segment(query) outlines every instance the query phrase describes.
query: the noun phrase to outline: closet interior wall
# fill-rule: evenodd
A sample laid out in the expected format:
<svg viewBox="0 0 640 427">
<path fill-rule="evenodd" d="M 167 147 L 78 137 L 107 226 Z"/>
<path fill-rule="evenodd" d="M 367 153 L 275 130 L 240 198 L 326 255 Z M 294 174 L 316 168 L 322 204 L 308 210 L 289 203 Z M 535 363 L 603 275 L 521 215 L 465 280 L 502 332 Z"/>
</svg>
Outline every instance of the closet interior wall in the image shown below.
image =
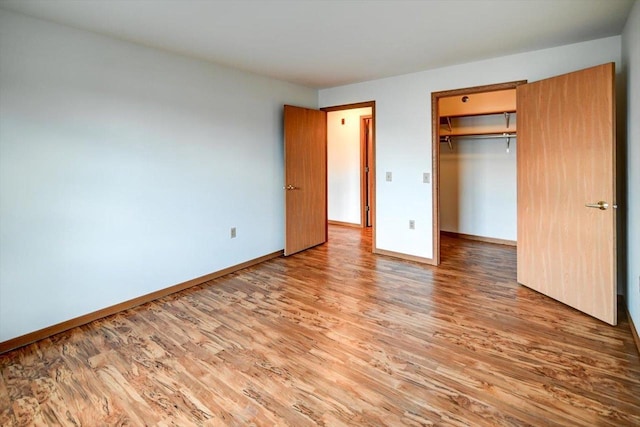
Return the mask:
<svg viewBox="0 0 640 427">
<path fill-rule="evenodd" d="M 503 243 L 515 244 L 517 238 L 516 137 L 517 115 L 515 111 L 515 89 L 488 93 L 489 99 L 482 93 L 441 98 L 439 106 L 440 167 L 439 171 L 440 195 L 440 230 L 468 237 L 499 241 Z M 508 99 L 493 102 L 490 97 L 498 94 L 504 91 Z"/>
</svg>

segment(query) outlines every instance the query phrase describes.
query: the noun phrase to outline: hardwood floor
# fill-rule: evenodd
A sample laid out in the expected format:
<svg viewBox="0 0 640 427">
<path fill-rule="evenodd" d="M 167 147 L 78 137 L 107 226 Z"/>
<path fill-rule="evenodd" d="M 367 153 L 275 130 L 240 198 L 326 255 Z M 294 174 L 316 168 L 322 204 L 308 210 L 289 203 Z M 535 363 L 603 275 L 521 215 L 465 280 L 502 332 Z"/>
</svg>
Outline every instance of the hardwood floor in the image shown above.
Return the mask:
<svg viewBox="0 0 640 427">
<path fill-rule="evenodd" d="M 371 238 L 356 228 L 331 226 L 329 243 L 288 258 L 279 258 L 47 339 L 0 356 L 0 425 L 180 425 L 293 425 L 339 425 L 610 426 L 640 425 L 640 361 L 623 311 L 617 328 L 609 326 L 515 283 L 515 247 L 442 237 L 443 264 L 437 268 L 367 253 Z"/>
</svg>

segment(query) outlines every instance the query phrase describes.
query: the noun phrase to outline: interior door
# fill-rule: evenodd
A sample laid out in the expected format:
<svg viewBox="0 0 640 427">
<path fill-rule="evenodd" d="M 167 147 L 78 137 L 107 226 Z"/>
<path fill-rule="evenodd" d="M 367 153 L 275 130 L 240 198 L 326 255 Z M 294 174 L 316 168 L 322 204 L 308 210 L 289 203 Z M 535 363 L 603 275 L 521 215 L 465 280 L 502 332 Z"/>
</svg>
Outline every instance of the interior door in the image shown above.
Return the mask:
<svg viewBox="0 0 640 427">
<path fill-rule="evenodd" d="M 285 255 L 290 255 L 327 241 L 327 176 L 326 113 L 322 111 L 285 105 L 284 110 L 285 202 Z"/>
<path fill-rule="evenodd" d="M 610 63 L 536 82 L 520 85 L 517 89 L 518 145 L 517 159 L 518 225 L 517 274 L 518 282 L 610 324 L 617 324 L 616 307 L 615 194 L 615 149 L 614 64 Z"/>
<path fill-rule="evenodd" d="M 372 157 L 373 149 L 373 119 L 369 118 L 367 122 L 366 159 L 366 204 L 367 208 L 366 217 L 366 227 L 372 227 L 372 211 L 371 211 L 373 204 L 372 196 L 373 192 L 373 155 Z"/>
<path fill-rule="evenodd" d="M 371 210 L 372 204 L 372 183 L 373 157 L 371 154 L 373 150 L 372 144 L 373 136 L 372 116 L 360 116 L 361 170 L 361 223 L 362 227 L 372 227 L 372 214 Z"/>
</svg>

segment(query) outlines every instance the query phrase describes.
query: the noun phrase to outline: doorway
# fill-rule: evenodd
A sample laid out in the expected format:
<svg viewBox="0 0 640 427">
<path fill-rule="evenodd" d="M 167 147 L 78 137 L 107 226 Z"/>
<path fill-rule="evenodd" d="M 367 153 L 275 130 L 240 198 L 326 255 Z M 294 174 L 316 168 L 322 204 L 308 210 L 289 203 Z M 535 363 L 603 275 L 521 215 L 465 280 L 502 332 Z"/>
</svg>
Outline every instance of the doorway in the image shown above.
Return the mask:
<svg viewBox="0 0 640 427">
<path fill-rule="evenodd" d="M 489 242 L 515 245 L 515 239 L 496 238 L 486 235 L 491 234 L 473 227 L 473 223 L 480 224 L 482 212 L 477 209 L 485 201 L 480 192 L 464 190 L 465 180 L 470 186 L 485 182 L 489 195 L 495 185 L 486 181 L 489 179 L 501 182 L 494 167 L 477 160 L 495 155 L 496 146 L 507 156 L 514 150 L 515 138 L 509 131 L 514 129 L 513 117 L 508 114 L 515 112 L 515 88 L 526 81 L 516 81 L 504 83 L 437 92 L 432 93 L 433 174 L 432 187 L 434 196 L 433 209 L 433 265 L 439 265 L 441 258 L 440 233 Z M 477 103 L 493 103 L 489 108 L 472 111 L 468 123 L 463 120 L 464 112 L 449 112 L 448 100 L 455 100 L 465 104 L 465 109 L 477 105 L 475 100 L 488 94 L 492 98 L 495 93 L 499 96 L 495 99 L 478 99 Z M 504 98 L 503 94 L 510 96 L 513 91 L 513 108 L 510 100 Z M 456 218 L 442 218 L 443 212 L 447 212 Z M 461 161 L 450 165 L 445 162 L 456 158 Z M 512 206 L 515 216 L 515 189 Z M 464 130 L 456 129 L 456 125 L 468 128 Z M 492 112 L 491 117 L 487 116 L 486 112 Z M 487 151 L 479 156 L 478 151 Z M 515 170 L 515 159 L 511 165 Z M 511 183 L 515 186 L 515 175 Z M 457 196 L 463 200 L 458 204 Z"/>
<path fill-rule="evenodd" d="M 283 188 L 285 196 L 285 243 L 284 254 L 288 256 L 326 242 L 328 238 L 328 229 L 329 217 L 328 212 L 329 202 L 328 198 L 329 176 L 327 172 L 328 160 L 328 148 L 327 139 L 328 125 L 327 116 L 333 112 L 344 114 L 349 111 L 359 113 L 349 124 L 355 124 L 356 138 L 356 170 L 360 164 L 361 140 L 359 135 L 362 115 L 370 117 L 367 140 L 368 183 L 366 200 L 369 204 L 369 227 L 364 228 L 370 236 L 368 245 L 374 253 L 376 247 L 375 238 L 376 223 L 375 208 L 375 101 L 360 103 L 329 107 L 318 110 L 288 105 L 284 105 L 284 156 L 285 182 Z M 362 211 L 360 207 L 363 192 L 361 175 L 356 171 L 355 186 L 358 196 L 356 200 L 356 219 L 352 221 L 361 226 Z"/>
<path fill-rule="evenodd" d="M 322 108 L 327 114 L 327 213 L 328 223 L 332 224 L 369 229 L 372 235 L 372 252 L 375 247 L 375 101 L 365 102 Z"/>
</svg>

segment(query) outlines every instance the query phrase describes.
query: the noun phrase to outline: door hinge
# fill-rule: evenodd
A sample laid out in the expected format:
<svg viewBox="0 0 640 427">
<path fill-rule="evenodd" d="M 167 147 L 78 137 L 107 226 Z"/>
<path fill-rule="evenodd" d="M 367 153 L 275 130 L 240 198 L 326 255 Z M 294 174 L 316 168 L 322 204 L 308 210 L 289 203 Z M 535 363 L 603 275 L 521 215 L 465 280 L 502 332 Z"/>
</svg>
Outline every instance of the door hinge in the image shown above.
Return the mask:
<svg viewBox="0 0 640 427">
<path fill-rule="evenodd" d="M 365 168 L 365 172 L 368 173 L 369 172 L 369 168 L 367 165 Z"/>
<path fill-rule="evenodd" d="M 366 210 L 367 212 L 370 211 L 370 207 L 368 206 L 366 206 Z"/>
</svg>

